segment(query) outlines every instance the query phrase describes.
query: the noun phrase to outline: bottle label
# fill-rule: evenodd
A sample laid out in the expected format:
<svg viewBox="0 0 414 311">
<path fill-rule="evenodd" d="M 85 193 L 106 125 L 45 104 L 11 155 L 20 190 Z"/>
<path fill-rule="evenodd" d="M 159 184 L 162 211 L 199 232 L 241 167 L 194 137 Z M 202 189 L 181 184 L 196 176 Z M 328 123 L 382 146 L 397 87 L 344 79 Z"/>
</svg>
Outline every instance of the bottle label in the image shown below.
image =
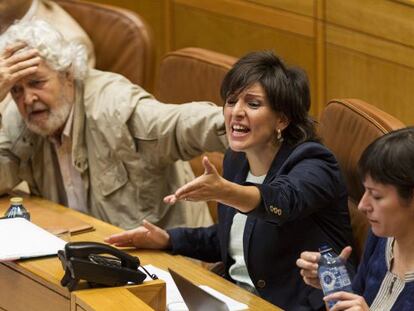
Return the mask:
<svg viewBox="0 0 414 311">
<path fill-rule="evenodd" d="M 339 291 L 346 287 L 351 285 L 351 282 L 347 272 L 345 266 L 341 266 L 339 267 L 332 267 L 328 268 L 322 267 L 320 269 L 320 279 L 323 290 L 325 295 L 335 291 Z"/>
</svg>

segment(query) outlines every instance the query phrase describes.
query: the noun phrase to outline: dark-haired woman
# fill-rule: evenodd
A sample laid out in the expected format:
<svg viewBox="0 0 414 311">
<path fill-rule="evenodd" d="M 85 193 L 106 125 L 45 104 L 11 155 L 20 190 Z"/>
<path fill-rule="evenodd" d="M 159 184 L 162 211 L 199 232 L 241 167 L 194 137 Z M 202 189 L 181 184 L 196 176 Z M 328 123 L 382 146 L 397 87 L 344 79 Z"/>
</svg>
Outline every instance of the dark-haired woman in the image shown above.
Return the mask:
<svg viewBox="0 0 414 311">
<path fill-rule="evenodd" d="M 340 292 L 326 296 L 324 300 L 339 300 L 330 311 L 347 310 L 387 310 L 403 311 L 414 310 L 414 128 L 405 128 L 388 134 L 376 140 L 365 150 L 359 162 L 359 168 L 365 189 L 365 192 L 358 207 L 366 216 L 372 228 L 366 243 L 362 262 L 354 279 L 352 286 L 354 293 Z M 303 252 L 297 262 L 305 283 L 320 289 L 317 273 L 319 254 L 312 252 Z M 352 250 L 349 246 L 342 251 L 341 255 L 345 260 Z"/>
<path fill-rule="evenodd" d="M 224 116 L 230 148 L 225 155 L 223 178 L 218 174 L 216 168 L 204 157 L 203 162 L 205 173 L 163 200 L 173 205 L 177 200 L 216 200 L 219 204 L 219 224 L 206 228 L 176 228 L 165 231 L 146 222 L 139 228 L 110 237 L 107 241 L 120 246 L 134 245 L 140 248 L 170 249 L 174 253 L 188 256 L 210 262 L 224 261 L 225 277 L 256 294 L 286 310 L 315 310 L 323 306 L 321 293 L 304 285 L 295 264 L 296 258 L 303 249 L 316 249 L 322 240 L 338 250 L 351 242 L 351 231 L 347 207 L 347 193 L 335 158 L 317 139 L 313 122 L 309 116 L 310 100 L 308 81 L 303 71 L 286 65 L 271 52 L 254 52 L 240 59 L 227 74 L 222 84 L 221 95 L 225 101 Z"/>
</svg>

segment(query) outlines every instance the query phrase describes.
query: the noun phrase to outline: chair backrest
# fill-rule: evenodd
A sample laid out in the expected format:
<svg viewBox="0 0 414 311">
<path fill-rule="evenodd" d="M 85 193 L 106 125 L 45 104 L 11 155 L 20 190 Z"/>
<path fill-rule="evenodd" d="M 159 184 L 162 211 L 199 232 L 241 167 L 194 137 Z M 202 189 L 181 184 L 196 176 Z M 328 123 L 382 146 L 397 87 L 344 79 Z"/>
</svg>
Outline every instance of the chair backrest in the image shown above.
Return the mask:
<svg viewBox="0 0 414 311">
<path fill-rule="evenodd" d="M 369 225 L 364 214 L 357 210 L 358 203 L 362 196 L 364 191 L 363 186 L 357 171 L 357 163 L 364 149 L 373 141 L 377 138 L 393 130 L 401 128 L 405 126 L 402 122 L 385 112 L 361 100 L 355 99 L 336 99 L 330 101 L 322 113 L 319 128 L 319 133 L 325 145 L 333 152 L 337 159 L 345 179 L 348 190 L 348 203 L 355 242 L 356 254 L 358 259 L 362 254 Z"/>
<path fill-rule="evenodd" d="M 160 66 L 158 75 L 155 84 L 155 95 L 157 99 L 163 102 L 177 104 L 200 100 L 213 102 L 218 105 L 223 104 L 220 94 L 220 86 L 225 75 L 237 59 L 233 57 L 200 48 L 186 48 L 168 53 L 162 60 Z M 218 169 L 222 174 L 222 165 L 223 155 L 219 153 L 207 153 L 208 157 Z M 204 171 L 201 162 L 201 156 L 190 161 L 193 170 L 196 176 L 201 175 Z M 208 202 L 211 214 L 215 222 L 217 219 L 216 202 Z"/>
<path fill-rule="evenodd" d="M 132 82 L 142 86 L 151 90 L 153 85 L 154 57 L 154 51 L 152 43 L 152 36 L 147 25 L 141 17 L 136 13 L 129 10 L 112 6 L 78 0 L 55 0 L 61 6 L 76 20 L 89 36 L 94 45 L 96 60 L 96 68 L 100 70 L 115 72 L 121 74 L 126 77 Z"/>
</svg>

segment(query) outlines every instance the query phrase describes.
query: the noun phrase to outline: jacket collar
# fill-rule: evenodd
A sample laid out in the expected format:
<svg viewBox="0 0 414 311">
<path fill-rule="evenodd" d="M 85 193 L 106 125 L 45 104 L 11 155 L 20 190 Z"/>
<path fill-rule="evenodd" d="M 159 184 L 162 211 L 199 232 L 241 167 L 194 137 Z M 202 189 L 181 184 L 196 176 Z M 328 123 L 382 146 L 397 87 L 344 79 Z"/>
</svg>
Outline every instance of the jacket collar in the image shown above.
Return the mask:
<svg viewBox="0 0 414 311">
<path fill-rule="evenodd" d="M 268 183 L 269 179 L 276 175 L 291 153 L 293 151 L 294 147 L 289 146 L 285 143 L 283 143 L 279 150 L 276 154 L 266 175 L 266 177 L 263 183 Z M 238 153 L 237 165 L 241 168 L 236 173 L 233 181 L 238 184 L 243 184 L 246 180 L 247 175 L 249 171 L 249 164 L 246 157 L 245 153 Z"/>
<path fill-rule="evenodd" d="M 275 156 L 270 167 L 265 179 L 263 183 L 268 183 L 269 179 L 276 175 L 277 175 L 277 173 L 283 165 L 291 153 L 294 149 L 294 147 L 290 146 L 283 142 L 279 150 Z"/>
<path fill-rule="evenodd" d="M 74 110 L 73 131 L 72 154 L 72 159 L 74 167 L 81 173 L 84 173 L 88 168 L 87 152 L 85 138 L 85 118 L 86 120 L 84 105 L 84 82 L 77 80 L 75 82 L 75 105 Z"/>
</svg>

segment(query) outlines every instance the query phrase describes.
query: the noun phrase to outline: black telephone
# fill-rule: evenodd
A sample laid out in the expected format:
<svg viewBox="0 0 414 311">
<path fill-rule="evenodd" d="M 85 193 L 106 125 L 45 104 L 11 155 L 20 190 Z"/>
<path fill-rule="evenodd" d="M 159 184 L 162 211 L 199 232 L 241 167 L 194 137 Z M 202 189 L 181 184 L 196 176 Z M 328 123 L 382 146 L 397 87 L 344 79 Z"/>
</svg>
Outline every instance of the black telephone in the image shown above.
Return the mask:
<svg viewBox="0 0 414 311">
<path fill-rule="evenodd" d="M 140 263 L 139 259 L 109 245 L 101 243 L 91 242 L 70 242 L 65 245 L 65 249 L 58 252 L 58 256 L 62 264 L 65 273 L 61 281 L 61 286 L 67 286 L 70 291 L 76 290 L 79 280 L 83 279 L 87 281 L 92 285 L 117 286 L 124 285 L 128 283 L 141 284 L 146 277 L 144 273 L 138 270 Z M 153 279 L 158 278 L 154 275 L 147 274 Z M 112 256 L 103 256 L 100 254 L 108 254 Z"/>
</svg>

